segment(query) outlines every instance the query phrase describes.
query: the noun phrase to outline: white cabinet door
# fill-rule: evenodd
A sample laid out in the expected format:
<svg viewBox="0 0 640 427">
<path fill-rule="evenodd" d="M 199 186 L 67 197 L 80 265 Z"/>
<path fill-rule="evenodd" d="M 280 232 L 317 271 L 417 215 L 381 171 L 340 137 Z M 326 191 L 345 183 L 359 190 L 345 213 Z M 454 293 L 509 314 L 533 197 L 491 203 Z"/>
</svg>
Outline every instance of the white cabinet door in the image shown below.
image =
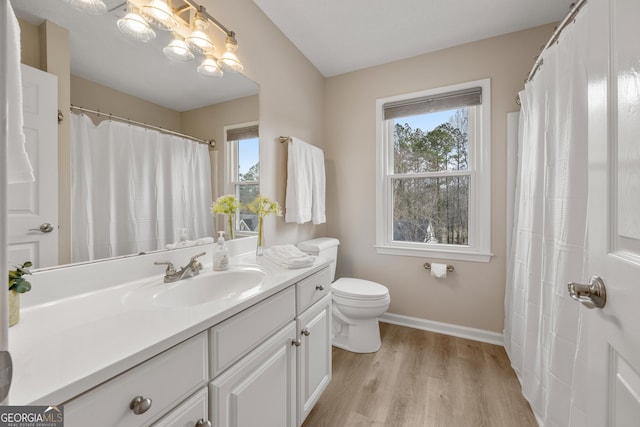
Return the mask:
<svg viewBox="0 0 640 427">
<path fill-rule="evenodd" d="M 640 426 L 640 282 L 640 190 L 640 76 L 638 72 L 640 61 L 640 27 L 638 23 L 640 4 L 639 0 L 589 0 L 589 12 L 589 262 L 589 274 L 602 277 L 606 287 L 606 305 L 601 309 L 586 310 L 589 349 L 588 356 L 588 371 L 583 373 L 588 378 L 588 426 Z"/>
<path fill-rule="evenodd" d="M 296 336 L 296 323 L 292 320 L 289 324 L 210 383 L 209 387 L 210 401 L 210 419 L 215 427 L 294 427 L 296 422 L 296 362 L 295 358 L 296 348 L 292 343 Z"/>
<path fill-rule="evenodd" d="M 298 337 L 302 344 L 298 348 L 297 360 L 298 364 L 298 426 L 302 424 L 331 380 L 332 372 L 331 349 L 331 294 L 324 297 L 298 317 Z"/>
</svg>

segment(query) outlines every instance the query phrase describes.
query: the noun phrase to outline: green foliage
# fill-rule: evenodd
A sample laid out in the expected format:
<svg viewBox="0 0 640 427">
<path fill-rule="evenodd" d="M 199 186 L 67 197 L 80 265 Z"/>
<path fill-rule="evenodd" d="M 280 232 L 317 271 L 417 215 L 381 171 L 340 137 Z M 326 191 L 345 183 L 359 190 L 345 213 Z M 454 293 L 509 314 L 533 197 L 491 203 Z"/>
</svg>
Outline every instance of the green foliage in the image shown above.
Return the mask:
<svg viewBox="0 0 640 427">
<path fill-rule="evenodd" d="M 31 284 L 27 280 L 23 278 L 23 275 L 27 275 L 31 274 L 28 269 L 33 265 L 30 261 L 26 261 L 20 267 L 16 266 L 16 270 L 9 270 L 8 277 L 8 289 L 19 293 L 23 293 L 27 292 L 31 290 Z"/>
</svg>

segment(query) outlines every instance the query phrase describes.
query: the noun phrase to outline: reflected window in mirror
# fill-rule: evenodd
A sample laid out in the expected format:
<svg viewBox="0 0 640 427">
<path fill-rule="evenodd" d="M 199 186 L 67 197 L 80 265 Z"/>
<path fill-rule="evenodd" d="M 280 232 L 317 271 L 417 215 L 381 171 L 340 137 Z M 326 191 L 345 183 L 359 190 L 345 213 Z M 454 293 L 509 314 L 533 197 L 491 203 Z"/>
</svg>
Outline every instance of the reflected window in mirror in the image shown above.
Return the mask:
<svg viewBox="0 0 640 427">
<path fill-rule="evenodd" d="M 258 216 L 244 207 L 249 203 L 254 200 L 260 191 L 259 162 L 259 143 L 258 122 L 251 122 L 225 127 L 225 133 L 228 170 L 229 171 L 226 189 L 226 194 L 234 194 L 243 207 L 237 214 L 234 223 L 234 234 L 240 235 L 255 233 L 258 225 Z"/>
</svg>

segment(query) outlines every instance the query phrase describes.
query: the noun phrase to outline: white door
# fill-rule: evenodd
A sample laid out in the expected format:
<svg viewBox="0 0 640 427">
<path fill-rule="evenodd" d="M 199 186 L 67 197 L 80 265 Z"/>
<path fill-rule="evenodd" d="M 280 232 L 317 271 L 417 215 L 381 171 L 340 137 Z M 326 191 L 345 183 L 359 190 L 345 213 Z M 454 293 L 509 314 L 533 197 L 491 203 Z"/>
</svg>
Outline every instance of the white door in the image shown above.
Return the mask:
<svg viewBox="0 0 640 427">
<path fill-rule="evenodd" d="M 589 427 L 616 426 L 640 426 L 640 78 L 638 72 L 640 68 L 640 0 L 589 0 L 589 183 L 589 274 L 602 277 L 606 287 L 606 305 L 601 309 L 585 310 L 588 332 L 588 380 L 590 384 L 588 391 Z"/>
<path fill-rule="evenodd" d="M 9 265 L 18 265 L 28 260 L 33 262 L 35 268 L 58 265 L 58 144 L 57 111 L 57 76 L 21 64 L 23 92 L 24 130 L 26 138 L 26 148 L 34 170 L 35 183 L 8 184 L 8 259 Z"/>
</svg>

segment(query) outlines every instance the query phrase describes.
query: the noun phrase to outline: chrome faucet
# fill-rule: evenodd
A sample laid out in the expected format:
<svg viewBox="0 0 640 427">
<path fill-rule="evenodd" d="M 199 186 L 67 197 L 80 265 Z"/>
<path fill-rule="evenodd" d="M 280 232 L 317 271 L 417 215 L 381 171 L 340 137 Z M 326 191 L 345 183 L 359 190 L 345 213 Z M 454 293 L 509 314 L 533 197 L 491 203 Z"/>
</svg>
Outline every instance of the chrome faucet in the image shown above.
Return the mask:
<svg viewBox="0 0 640 427">
<path fill-rule="evenodd" d="M 155 265 L 167 265 L 164 278 L 164 283 L 170 283 L 198 275 L 200 271 L 203 267 L 201 263 L 196 259 L 206 254 L 206 252 L 203 252 L 192 257 L 187 265 L 183 267 L 179 270 L 176 270 L 172 262 L 154 262 Z"/>
</svg>

